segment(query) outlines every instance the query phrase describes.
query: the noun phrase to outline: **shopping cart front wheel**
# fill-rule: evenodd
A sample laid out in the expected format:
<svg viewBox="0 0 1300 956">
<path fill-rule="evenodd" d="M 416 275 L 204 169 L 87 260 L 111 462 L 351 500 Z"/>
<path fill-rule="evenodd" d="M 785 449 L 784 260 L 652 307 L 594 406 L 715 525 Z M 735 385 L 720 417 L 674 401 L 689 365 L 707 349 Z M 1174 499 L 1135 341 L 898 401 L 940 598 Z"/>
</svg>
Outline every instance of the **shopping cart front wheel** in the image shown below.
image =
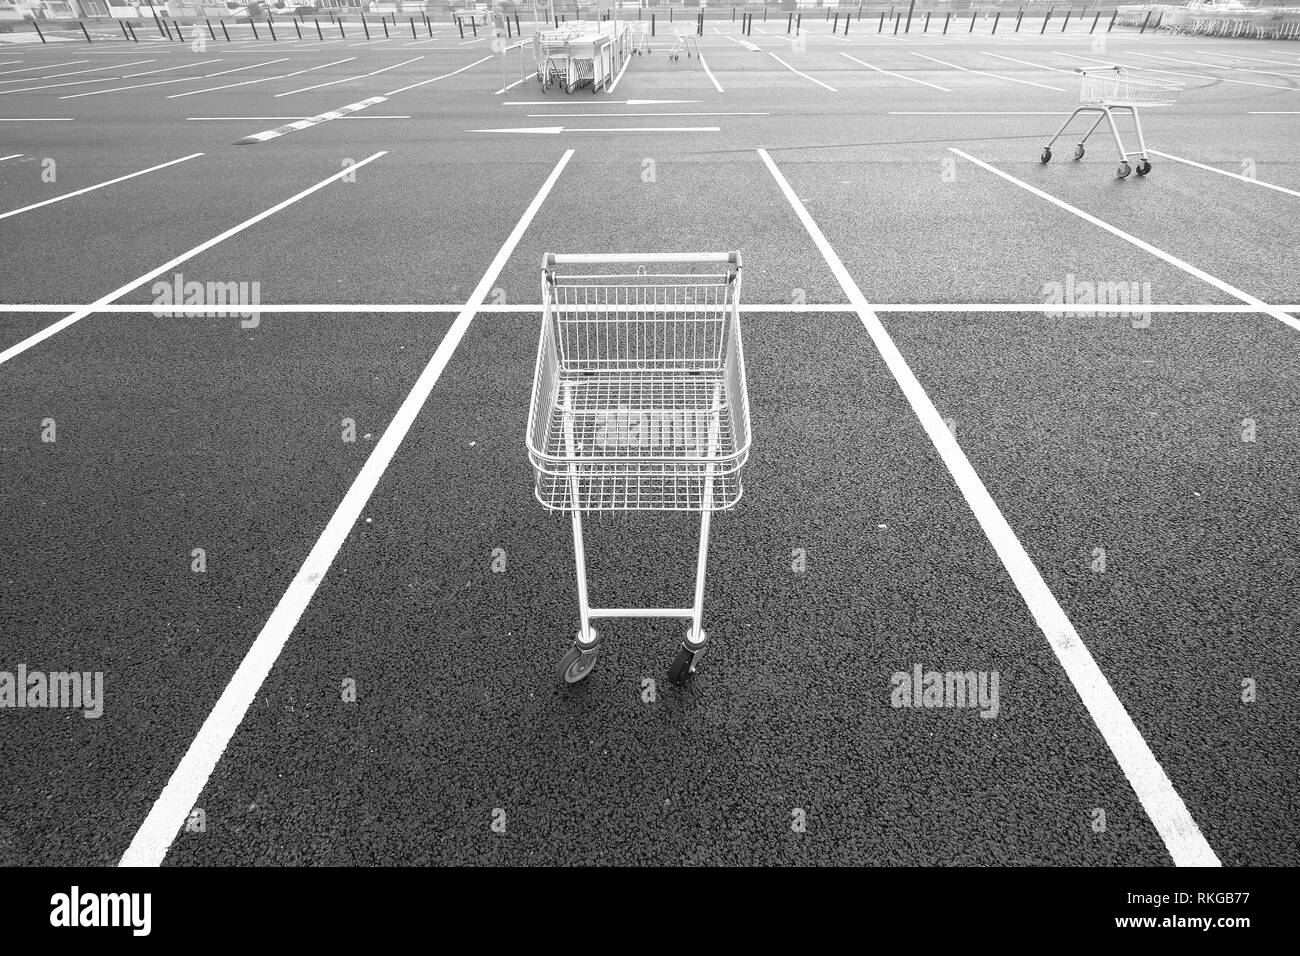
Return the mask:
<svg viewBox="0 0 1300 956">
<path fill-rule="evenodd" d="M 592 633 L 594 640 L 586 645 L 581 644 L 580 635 L 562 658 L 559 665 L 559 673 L 564 682 L 570 684 L 577 683 L 587 677 L 595 665 L 599 654 L 599 639 L 593 628 Z"/>
</svg>

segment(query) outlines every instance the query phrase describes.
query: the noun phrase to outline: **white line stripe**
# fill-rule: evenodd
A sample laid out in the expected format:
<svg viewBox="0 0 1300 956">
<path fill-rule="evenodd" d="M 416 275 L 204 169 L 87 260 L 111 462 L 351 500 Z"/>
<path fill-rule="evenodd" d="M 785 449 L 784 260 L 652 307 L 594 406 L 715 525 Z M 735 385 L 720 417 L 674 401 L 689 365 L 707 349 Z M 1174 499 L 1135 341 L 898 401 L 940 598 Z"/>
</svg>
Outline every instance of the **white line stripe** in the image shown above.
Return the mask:
<svg viewBox="0 0 1300 956">
<path fill-rule="evenodd" d="M 707 63 L 703 54 L 699 52 L 698 58 L 707 76 L 718 93 L 725 93 L 724 89 Z"/>
<path fill-rule="evenodd" d="M 841 55 L 863 66 L 881 73 L 887 75 L 906 80 L 939 90 L 950 94 L 952 91 L 948 89 L 918 78 L 910 77 L 904 74 L 888 71 L 881 68 L 865 62 L 847 53 L 842 52 Z"/>
<path fill-rule="evenodd" d="M 965 67 L 950 62 L 937 59 L 920 53 L 912 52 L 911 55 L 915 56 L 962 71 L 993 78 L 1060 92 L 1066 92 L 1063 88 L 1056 87 L 1035 82 Z"/>
<path fill-rule="evenodd" d="M 285 200 L 152 270 L 101 298 L 84 309 L 80 309 L 46 328 L 0 353 L 0 365 L 4 363 L 93 313 L 98 308 L 110 304 L 130 291 L 227 239 L 258 223 L 284 208 L 380 157 L 387 151 L 380 151 Z"/>
<path fill-rule="evenodd" d="M 454 71 L 422 81 L 391 91 L 385 95 L 391 96 L 397 93 L 403 92 L 444 79 L 454 76 L 482 63 L 494 58 L 490 55 L 484 57 Z"/>
<path fill-rule="evenodd" d="M 1211 76 L 1201 73 L 1192 73 L 1159 69 L 1143 65 L 1136 68 L 1145 72 L 1193 78 L 1205 81 L 1209 84 L 1218 83 L 1230 83 L 1258 87 L 1296 91 L 1295 87 L 1246 81 L 1230 78 Z M 1124 66 L 1113 61 L 1104 60 L 1056 51 L 1058 55 L 1106 66 Z"/>
<path fill-rule="evenodd" d="M 1189 274 L 1212 285 L 1221 291 L 1271 316 L 1300 332 L 1300 321 L 1280 310 L 1171 254 L 1144 241 L 986 163 L 957 148 L 949 147 L 949 151 L 1051 203 L 1163 260 Z"/>
<path fill-rule="evenodd" d="M 62 99 L 77 98 L 158 86 L 191 81 L 204 78 L 203 74 L 149 83 L 126 86 L 66 95 L 58 97 Z"/>
<path fill-rule="evenodd" d="M 296 76 L 331 66 L 353 61 L 355 56 L 315 66 L 287 74 L 256 78 L 229 84 L 197 90 L 187 91 L 180 94 L 171 94 L 166 98 L 180 98 L 210 92 L 234 88 Z"/>
<path fill-rule="evenodd" d="M 856 309 L 867 331 L 995 551 L 1115 757 L 1177 865 L 1218 866 L 1219 861 L 1132 720 L 942 418 L 846 268 L 765 150 L 758 152 Z"/>
<path fill-rule="evenodd" d="M 23 78 L 0 81 L 0 84 L 5 84 L 25 82 L 29 82 L 33 79 L 40 80 L 45 80 L 64 77 L 72 75 L 83 75 L 87 73 L 100 72 L 119 69 L 124 67 L 156 62 L 153 58 L 139 61 L 134 61 L 122 64 L 117 64 L 84 70 L 48 75 L 36 78 Z"/>
<path fill-rule="evenodd" d="M 1284 60 L 1266 60 L 1261 56 L 1244 56 L 1240 53 L 1213 53 L 1205 49 L 1197 49 L 1196 53 L 1202 53 L 1206 56 L 1216 56 L 1223 60 L 1230 60 L 1238 62 L 1245 60 L 1256 62 L 1268 62 L 1280 66 L 1300 66 L 1294 62 L 1288 62 Z M 1292 73 L 1278 73 L 1279 77 L 1295 77 L 1300 80 L 1300 74 Z"/>
<path fill-rule="evenodd" d="M 274 129 L 249 135 L 237 141 L 235 145 L 244 145 L 264 142 L 285 135 L 289 132 L 303 130 L 325 122 L 341 118 L 347 114 L 359 111 L 386 101 L 386 97 L 376 96 L 315 116 L 296 121 Z"/>
<path fill-rule="evenodd" d="M 521 78 L 496 91 L 495 95 L 501 95 L 528 79 L 530 77 L 521 77 Z"/>
<path fill-rule="evenodd" d="M 836 89 L 823 82 L 812 77 L 796 69 L 776 54 L 769 51 L 769 55 L 771 56 L 792 72 L 819 85 L 832 92 L 838 92 Z"/>
<path fill-rule="evenodd" d="M 0 220 L 94 191 L 111 185 L 135 178 L 204 155 L 201 151 L 135 172 L 130 174 L 64 194 L 33 204 L 0 214 Z"/>
<path fill-rule="evenodd" d="M 1133 55 L 1156 60 L 1162 62 L 1186 65 L 1194 65 L 1206 68 L 1223 71 L 1234 71 L 1296 79 L 1300 79 L 1296 74 L 1283 73 L 1276 71 L 1268 71 L 1236 67 L 1172 57 L 1143 53 L 1134 51 Z"/>
<path fill-rule="evenodd" d="M 275 94 L 276 98 L 318 89 L 353 81 L 380 74 L 395 69 L 408 63 L 415 62 L 424 58 L 419 56 L 364 74 L 327 82 L 291 91 Z"/>
<path fill-rule="evenodd" d="M 268 61 L 264 61 L 232 69 L 205 74 L 203 78 L 209 78 L 227 75 L 261 66 L 272 65 L 282 62 L 287 62 L 290 58 L 286 57 Z"/>
<path fill-rule="evenodd" d="M 573 153 L 570 149 L 560 159 L 497 254 L 393 418 L 296 575 L 259 634 L 123 855 L 119 866 L 161 866 L 169 848 L 303 614 L 434 387 L 484 299 Z"/>
<path fill-rule="evenodd" d="M 1180 163 L 1223 175 L 1248 183 L 1271 189 L 1300 198 L 1300 191 L 1294 190 L 1235 173 L 1156 150 L 1149 150 L 1150 153 Z"/>
<path fill-rule="evenodd" d="M 69 65 L 77 65 L 92 62 L 89 60 L 81 60 L 77 61 L 69 61 L 62 63 L 49 64 L 13 70 L 0 71 L 0 75 L 9 75 L 15 73 L 36 71 L 36 70 L 56 68 Z"/>
<path fill-rule="evenodd" d="M 223 58 L 216 58 L 210 60 L 200 61 L 189 63 L 185 63 L 175 66 L 132 74 L 123 75 L 121 78 L 132 78 L 157 74 L 202 65 L 221 62 Z"/>
<path fill-rule="evenodd" d="M 981 51 L 986 55 L 1047 71 L 1058 72 L 1069 74 L 1074 71 L 1039 64 L 987 51 Z"/>
<path fill-rule="evenodd" d="M 606 92 L 612 94 L 616 88 L 618 84 L 631 62 L 631 56 L 626 56 L 622 67 L 612 84 L 610 84 Z M 701 62 L 703 62 L 702 57 L 701 58 Z"/>
<path fill-rule="evenodd" d="M 17 153 L 4 156 L 0 156 L 0 162 L 15 158 L 21 157 L 24 154 L 20 153 Z"/>
</svg>

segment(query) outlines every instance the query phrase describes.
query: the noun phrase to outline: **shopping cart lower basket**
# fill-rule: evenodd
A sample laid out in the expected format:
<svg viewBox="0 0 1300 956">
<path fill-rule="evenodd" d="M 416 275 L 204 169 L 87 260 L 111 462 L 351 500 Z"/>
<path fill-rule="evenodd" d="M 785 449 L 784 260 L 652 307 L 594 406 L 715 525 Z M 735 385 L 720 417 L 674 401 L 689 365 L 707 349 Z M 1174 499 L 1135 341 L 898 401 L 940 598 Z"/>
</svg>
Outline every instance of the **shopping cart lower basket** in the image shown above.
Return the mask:
<svg viewBox="0 0 1300 956">
<path fill-rule="evenodd" d="M 668 676 L 680 684 L 693 674 L 708 641 L 702 626 L 702 607 L 711 514 L 735 506 L 742 494 L 741 475 L 750 447 L 750 426 L 738 308 L 741 280 L 740 253 L 618 255 L 546 255 L 543 266 L 543 316 L 527 435 L 537 500 L 548 510 L 571 513 L 581 627 L 559 670 L 568 684 L 584 679 L 596 662 L 600 638 L 590 622 L 600 618 L 675 618 L 689 621 L 689 629 Z M 688 608 L 591 607 L 588 598 L 582 523 L 584 512 L 629 511 L 700 511 L 700 530 L 693 605 Z M 633 273 L 593 274 L 605 266 L 636 267 Z"/>
<path fill-rule="evenodd" d="M 1134 171 L 1127 159 L 1132 156 L 1139 157 L 1136 173 L 1144 177 L 1152 168 L 1147 152 L 1137 107 L 1173 105 L 1183 88 L 1181 83 L 1139 74 L 1117 65 L 1103 70 L 1075 68 L 1081 75 L 1080 103 L 1043 148 L 1039 160 L 1045 165 L 1053 157 L 1051 147 L 1063 134 L 1075 117 L 1081 113 L 1098 113 L 1097 118 L 1076 146 L 1074 159 L 1079 160 L 1085 155 L 1085 142 L 1105 118 L 1108 122 L 1119 154 L 1118 178 L 1125 178 Z M 1139 147 L 1136 151 L 1126 151 L 1113 115 L 1114 111 L 1128 112 L 1132 117 Z"/>
</svg>

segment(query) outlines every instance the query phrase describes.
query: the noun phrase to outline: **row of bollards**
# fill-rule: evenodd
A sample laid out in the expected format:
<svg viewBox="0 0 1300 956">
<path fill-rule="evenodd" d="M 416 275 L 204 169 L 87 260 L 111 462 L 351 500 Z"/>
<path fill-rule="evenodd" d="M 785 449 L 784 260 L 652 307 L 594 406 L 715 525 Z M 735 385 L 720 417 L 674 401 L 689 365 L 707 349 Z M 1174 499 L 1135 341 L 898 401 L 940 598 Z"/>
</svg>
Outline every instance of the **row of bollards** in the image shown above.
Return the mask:
<svg viewBox="0 0 1300 956">
<path fill-rule="evenodd" d="M 876 32 L 883 33 L 886 23 L 892 20 L 894 34 L 909 33 L 914 13 L 915 0 L 910 0 L 906 15 L 892 7 L 880 13 Z M 151 9 L 160 36 L 183 43 L 182 24 L 161 18 Z M 853 14 L 833 11 L 827 6 L 824 19 L 832 22 L 832 34 L 839 34 L 842 18 L 843 34 L 847 37 Z M 504 17 L 507 37 L 523 35 L 518 12 L 514 12 L 512 25 L 510 16 Z M 802 12 L 790 11 L 787 16 L 787 33 L 801 33 Z M 118 20 L 124 39 L 139 44 L 134 25 L 124 20 Z M 755 13 L 740 11 L 743 35 L 752 35 Z M 391 38 L 389 26 L 397 27 L 396 15 L 380 15 L 379 20 L 385 38 Z M 1139 32 L 1159 28 L 1163 17 L 1161 13 L 1152 26 L 1153 11 L 1148 11 Z M 1040 27 L 1040 35 L 1044 35 L 1055 14 L 1055 7 L 1048 7 Z M 702 7 L 696 17 L 696 34 L 703 37 L 706 12 Z M 301 14 L 291 17 L 297 39 L 303 39 Z M 1059 32 L 1065 32 L 1075 14 L 1072 8 L 1067 8 Z M 344 21 L 330 11 L 330 21 L 338 25 L 340 37 L 346 38 Z M 1013 33 L 1020 32 L 1025 12 L 1023 5 L 1017 12 Z M 278 41 L 273 19 L 267 16 L 265 24 L 272 41 Z M 967 31 L 972 33 L 982 11 L 972 10 Z M 997 10 L 991 28 L 991 35 L 997 35 L 1003 11 Z M 452 14 L 461 38 L 465 38 L 465 22 L 460 16 Z M 1094 33 L 1099 25 L 1101 10 L 1097 9 L 1087 33 Z M 955 13 L 945 12 L 942 34 L 946 35 Z M 372 39 L 369 22 L 363 14 L 360 19 L 366 39 Z M 94 42 L 83 21 L 77 20 L 78 25 L 87 43 Z M 408 17 L 408 25 L 413 39 L 419 37 L 414 17 Z M 472 37 L 478 38 L 477 17 L 468 18 Z M 48 42 L 38 22 L 33 20 L 32 25 L 42 43 Z M 210 37 L 216 41 L 216 32 L 209 18 L 203 18 Z M 432 25 L 427 15 L 420 13 L 429 37 L 433 36 Z M 256 21 L 248 20 L 254 39 L 261 40 Z M 1119 14 L 1116 8 L 1105 30 L 1112 32 Z M 926 11 L 922 32 L 928 34 L 932 13 Z M 219 22 L 226 43 L 232 41 L 223 18 Z M 312 20 L 319 41 L 324 39 L 319 19 Z M 556 27 L 566 20 L 565 14 L 554 17 Z M 651 32 L 654 36 L 656 15 L 651 12 Z M 1077 16 L 1078 21 L 1085 20 L 1087 6 Z M 732 7 L 732 21 L 736 21 L 737 7 Z M 674 20 L 674 10 L 669 7 L 669 20 Z M 764 5 L 763 20 L 767 21 L 768 11 Z M 860 2 L 857 8 L 858 19 L 862 16 Z"/>
</svg>

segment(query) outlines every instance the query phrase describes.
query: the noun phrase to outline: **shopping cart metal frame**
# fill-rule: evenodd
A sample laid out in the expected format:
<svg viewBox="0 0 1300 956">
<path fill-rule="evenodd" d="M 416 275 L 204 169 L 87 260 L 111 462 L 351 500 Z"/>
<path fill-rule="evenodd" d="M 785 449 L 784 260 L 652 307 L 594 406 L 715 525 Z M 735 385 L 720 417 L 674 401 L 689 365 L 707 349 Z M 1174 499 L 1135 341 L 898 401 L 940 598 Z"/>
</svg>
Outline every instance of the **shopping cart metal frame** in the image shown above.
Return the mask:
<svg viewBox="0 0 1300 956">
<path fill-rule="evenodd" d="M 700 58 L 700 53 L 697 36 L 692 33 L 677 32 L 675 41 L 668 55 L 671 60 L 678 60 L 681 53 L 685 52 L 689 60 L 693 47 L 696 58 Z"/>
<path fill-rule="evenodd" d="M 740 252 L 672 254 L 546 254 L 542 271 L 543 315 L 526 443 L 535 473 L 535 495 L 544 508 L 571 514 L 580 620 L 578 635 L 559 665 L 563 681 L 574 684 L 587 676 L 596 662 L 601 640 L 592 620 L 626 618 L 665 618 L 689 621 L 689 628 L 667 676 L 683 684 L 695 671 L 709 641 L 701 620 L 712 512 L 733 508 L 743 494 L 740 472 L 748 456 L 751 434 L 739 315 L 742 263 Z M 624 511 L 700 511 L 699 546 L 691 607 L 592 607 L 589 597 L 583 530 L 583 512 Z M 636 274 L 559 274 L 557 266 L 635 265 Z M 720 265 L 723 274 L 647 273 L 648 266 Z"/>
<path fill-rule="evenodd" d="M 1119 156 L 1118 178 L 1125 178 L 1135 170 L 1128 161 L 1129 157 L 1140 157 L 1136 170 L 1139 176 L 1146 176 L 1152 169 L 1138 112 L 1138 107 L 1173 105 L 1179 92 L 1184 89 L 1182 84 L 1145 75 L 1120 66 L 1113 66 L 1105 69 L 1075 69 L 1081 76 L 1080 103 L 1041 150 L 1040 163 L 1047 164 L 1052 158 L 1052 146 L 1065 132 L 1074 118 L 1082 113 L 1097 113 L 1097 118 L 1075 147 L 1075 160 L 1081 160 L 1085 154 L 1085 143 L 1103 120 L 1108 121 Z M 1132 118 L 1139 148 L 1134 151 L 1126 150 L 1114 117 L 1114 112 L 1127 112 Z"/>
</svg>

